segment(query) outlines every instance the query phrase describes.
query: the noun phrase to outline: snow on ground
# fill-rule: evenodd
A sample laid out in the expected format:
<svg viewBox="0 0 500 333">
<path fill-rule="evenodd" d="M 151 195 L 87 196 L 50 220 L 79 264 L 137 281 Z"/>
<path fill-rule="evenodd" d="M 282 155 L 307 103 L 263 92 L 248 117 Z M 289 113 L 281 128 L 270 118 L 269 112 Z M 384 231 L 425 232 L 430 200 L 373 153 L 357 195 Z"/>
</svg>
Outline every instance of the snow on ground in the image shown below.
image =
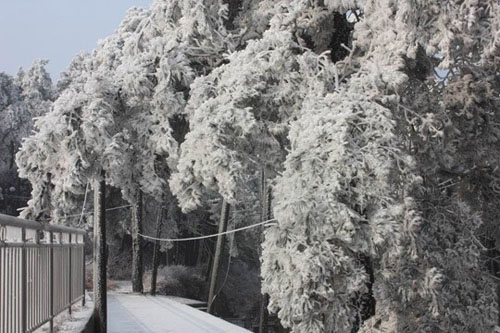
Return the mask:
<svg viewBox="0 0 500 333">
<path fill-rule="evenodd" d="M 127 280 L 111 280 L 110 283 L 109 293 L 113 294 L 116 293 L 132 293 L 132 285 L 131 281 Z M 206 303 L 201 301 L 175 296 L 162 296 L 182 304 L 191 305 L 206 305 Z"/>
<path fill-rule="evenodd" d="M 108 286 L 108 292 L 117 293 L 132 293 L 132 282 L 129 280 L 110 280 Z"/>
<path fill-rule="evenodd" d="M 108 295 L 108 332 L 113 333 L 125 333 L 129 332 L 140 333 L 144 332 L 195 333 L 245 333 L 250 331 L 232 324 L 221 319 L 178 302 L 168 297 L 162 296 L 157 296 L 153 297 L 146 295 L 112 293 Z"/>
<path fill-rule="evenodd" d="M 151 296 L 132 293 L 131 281 L 111 281 L 108 296 L 108 333 L 160 333 L 244 333 L 249 331 L 191 306 L 203 304 L 203 302 L 174 296 Z M 78 333 L 84 328 L 93 310 L 92 293 L 87 293 L 85 308 L 79 302 L 72 307 L 73 311 L 71 317 L 66 310 L 56 317 L 54 323 L 55 332 Z M 49 332 L 49 325 L 47 324 L 34 332 Z"/>
<path fill-rule="evenodd" d="M 189 299 L 181 297 L 175 296 L 163 296 L 173 301 L 183 304 L 191 306 L 201 305 L 205 305 L 206 307 L 206 303 L 201 301 Z"/>
<path fill-rule="evenodd" d="M 54 332 L 69 333 L 80 333 L 83 329 L 87 323 L 93 311 L 94 304 L 88 294 L 86 300 L 86 304 L 83 308 L 80 300 L 72 306 L 72 313 L 70 316 L 67 310 L 64 311 L 60 314 L 54 319 Z M 49 332 L 49 325 L 48 323 L 33 332 L 37 332 L 35 333 Z"/>
</svg>

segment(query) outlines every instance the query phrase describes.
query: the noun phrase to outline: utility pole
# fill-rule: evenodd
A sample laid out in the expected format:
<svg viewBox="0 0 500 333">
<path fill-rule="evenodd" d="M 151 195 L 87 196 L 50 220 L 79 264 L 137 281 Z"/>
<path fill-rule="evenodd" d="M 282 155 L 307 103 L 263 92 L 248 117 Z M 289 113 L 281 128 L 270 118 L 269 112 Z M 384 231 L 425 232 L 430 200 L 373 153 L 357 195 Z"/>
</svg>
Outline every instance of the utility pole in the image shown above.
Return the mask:
<svg viewBox="0 0 500 333">
<path fill-rule="evenodd" d="M 208 300 L 207 313 L 214 314 L 214 308 L 213 303 L 215 295 L 217 280 L 218 273 L 220 262 L 222 255 L 224 245 L 225 235 L 220 234 L 227 231 L 227 226 L 229 217 L 230 205 L 223 199 L 219 226 L 216 247 L 213 263 L 211 276 L 209 293 Z"/>
<path fill-rule="evenodd" d="M 163 222 L 163 211 L 164 207 L 160 206 L 158 214 L 157 222 L 156 227 L 156 232 L 155 237 L 157 238 L 154 243 L 153 262 L 152 276 L 151 285 L 151 292 L 150 292 L 152 296 L 156 295 L 156 290 L 157 276 L 159 260 L 159 251 L 160 245 L 158 240 L 161 236 L 161 230 Z"/>
<path fill-rule="evenodd" d="M 138 234 L 143 232 L 143 199 L 142 192 L 139 188 L 137 198 L 137 202 L 133 205 L 132 210 L 132 279 L 132 288 L 133 292 L 143 293 L 143 248 L 142 244 L 143 242 L 142 237 Z"/>
<path fill-rule="evenodd" d="M 94 279 L 93 283 L 94 295 L 94 324 L 95 332 L 100 333 L 105 333 L 107 329 L 107 279 L 106 275 L 107 267 L 106 242 L 105 192 L 106 188 L 105 181 L 105 172 L 101 170 L 101 179 L 96 181 L 94 188 Z"/>
</svg>

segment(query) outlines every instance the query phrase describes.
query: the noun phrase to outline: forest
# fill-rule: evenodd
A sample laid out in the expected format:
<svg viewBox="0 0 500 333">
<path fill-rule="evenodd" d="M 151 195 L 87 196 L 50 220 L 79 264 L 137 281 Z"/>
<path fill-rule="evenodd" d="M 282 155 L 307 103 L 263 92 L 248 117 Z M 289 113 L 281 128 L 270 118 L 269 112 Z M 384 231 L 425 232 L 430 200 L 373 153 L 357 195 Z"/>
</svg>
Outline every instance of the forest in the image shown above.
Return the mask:
<svg viewBox="0 0 500 333">
<path fill-rule="evenodd" d="M 362 333 L 466 332 L 477 333 L 500 331 L 500 0 L 154 0 L 150 8 L 131 8 L 113 34 L 102 40 L 94 51 L 76 55 L 56 83 L 46 70 L 47 60 L 38 60 L 14 76 L 0 72 L 0 213 L 86 229 L 88 260 L 92 258 L 93 213 L 100 186 L 106 185 L 106 232 L 109 287 L 116 280 L 131 280 L 134 292 L 155 293 L 207 301 L 215 314 L 225 318 L 238 318 L 261 332 Z M 228 231 L 226 238 L 202 237 Z"/>
</svg>

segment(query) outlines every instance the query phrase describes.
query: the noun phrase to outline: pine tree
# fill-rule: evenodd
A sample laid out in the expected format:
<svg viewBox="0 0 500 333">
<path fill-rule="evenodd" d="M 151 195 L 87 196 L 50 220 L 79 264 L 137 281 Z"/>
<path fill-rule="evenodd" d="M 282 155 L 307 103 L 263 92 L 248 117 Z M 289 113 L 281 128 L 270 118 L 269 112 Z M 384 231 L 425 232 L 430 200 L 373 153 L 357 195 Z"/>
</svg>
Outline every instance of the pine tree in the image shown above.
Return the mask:
<svg viewBox="0 0 500 333">
<path fill-rule="evenodd" d="M 45 69 L 47 62 L 46 60 L 35 60 L 32 66 L 25 73 L 21 68 L 17 76 L 13 77 L 0 72 L 0 154 L 5 157 L 0 161 L 0 187 L 16 189 L 9 194 L 17 196 L 27 196 L 24 189 L 25 185 L 17 176 L 17 170 L 15 162 L 15 156 L 21 144 L 22 139 L 31 134 L 33 128 L 34 118 L 47 113 L 50 108 L 55 97 L 53 90 L 53 86 L 49 75 Z M 14 204 L 13 210 L 8 214 L 14 214 L 16 208 L 22 207 L 22 203 L 18 200 Z"/>
</svg>

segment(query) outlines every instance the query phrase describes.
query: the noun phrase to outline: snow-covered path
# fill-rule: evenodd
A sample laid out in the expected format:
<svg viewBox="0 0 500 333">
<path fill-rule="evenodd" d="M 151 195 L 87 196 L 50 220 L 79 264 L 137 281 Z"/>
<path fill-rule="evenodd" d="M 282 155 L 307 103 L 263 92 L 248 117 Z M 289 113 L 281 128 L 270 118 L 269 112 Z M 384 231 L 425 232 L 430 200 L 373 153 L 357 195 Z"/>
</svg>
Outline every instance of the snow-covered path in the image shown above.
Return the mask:
<svg viewBox="0 0 500 333">
<path fill-rule="evenodd" d="M 138 332 L 187 333 L 248 333 L 249 331 L 201 311 L 175 301 L 166 297 L 158 296 L 154 297 L 145 295 L 112 293 L 108 295 L 108 332 L 113 333 Z"/>
</svg>

